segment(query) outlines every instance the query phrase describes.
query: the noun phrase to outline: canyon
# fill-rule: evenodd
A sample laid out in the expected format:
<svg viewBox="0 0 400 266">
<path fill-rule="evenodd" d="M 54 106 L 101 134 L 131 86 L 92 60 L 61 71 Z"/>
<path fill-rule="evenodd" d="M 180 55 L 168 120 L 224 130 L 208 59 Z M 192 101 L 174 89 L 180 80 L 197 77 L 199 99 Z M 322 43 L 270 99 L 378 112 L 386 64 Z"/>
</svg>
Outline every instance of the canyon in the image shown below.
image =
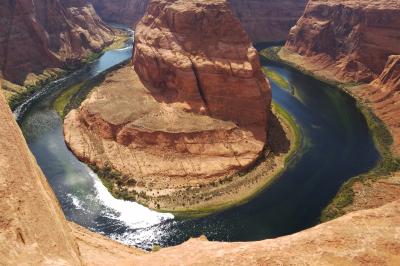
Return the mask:
<svg viewBox="0 0 400 266">
<path fill-rule="evenodd" d="M 207 200 L 200 201 L 193 195 L 204 186 L 211 186 L 208 190 L 215 190 L 215 183 L 231 183 L 234 175 L 251 167 L 262 154 L 266 143 L 271 99 L 271 91 L 268 83 L 262 73 L 257 52 L 237 19 L 230 10 L 225 1 L 190 1 L 151 1 L 147 13 L 135 28 L 135 50 L 133 60 L 134 70 L 128 66 L 109 75 L 106 79 L 77 110 L 73 110 L 65 119 L 64 131 L 67 144 L 80 159 L 102 169 L 115 169 L 122 177 L 112 181 L 119 194 L 127 194 L 135 200 L 154 208 L 172 211 L 183 208 L 195 199 L 195 203 L 204 205 Z M 207 196 L 208 201 L 215 201 L 219 192 Z M 190 193 L 192 200 L 178 196 Z M 216 23 L 221 24 L 218 28 L 211 26 Z M 148 203 L 148 198 L 157 198 Z M 272 173 L 277 171 L 270 167 Z"/>
<path fill-rule="evenodd" d="M 78 63 L 83 59 L 93 53 L 99 52 L 106 46 L 112 43 L 116 34 L 98 17 L 92 6 L 81 0 L 75 1 L 58 0 L 54 1 L 47 0 L 43 1 L 28 1 L 18 0 L 16 1 L 1 1 L 0 6 L 0 55 L 0 77 L 4 94 L 10 103 L 21 100 L 22 96 L 29 94 L 32 87 L 44 81 L 52 79 L 61 74 L 66 65 L 70 66 Z"/>
<path fill-rule="evenodd" d="M 272 0 L 267 1 L 263 0 L 229 0 L 228 3 L 241 22 L 253 42 L 278 42 L 286 40 L 290 29 L 297 21 L 303 13 L 307 0 L 286 0 L 282 1 Z M 145 13 L 149 0 L 90 0 L 99 14 L 104 20 L 129 25 L 135 25 Z"/>
<path fill-rule="evenodd" d="M 359 1 L 337 1 L 333 0 L 327 1 L 311 0 L 307 6 L 304 14 L 291 30 L 284 48 L 280 53 L 281 58 L 293 62 L 301 67 L 327 79 L 345 83 L 372 82 L 383 70 L 389 56 L 400 54 L 400 47 L 398 43 L 400 36 L 400 12 L 398 0 L 382 1 L 363 0 Z"/>
<path fill-rule="evenodd" d="M 303 15 L 291 30 L 286 45 L 278 52 L 278 59 L 296 68 L 321 80 L 343 88 L 363 105 L 372 128 L 380 141 L 378 145 L 383 158 L 378 168 L 381 174 L 368 173 L 364 176 L 352 180 L 340 191 L 338 195 L 327 208 L 326 213 L 332 213 L 337 212 L 342 214 L 357 210 L 380 206 L 386 203 L 399 199 L 398 191 L 400 191 L 398 170 L 400 170 L 399 154 L 400 148 L 399 83 L 400 75 L 399 61 L 400 47 L 398 43 L 400 36 L 400 10 L 398 1 L 328 1 L 310 0 Z M 352 195 L 350 200 L 345 203 L 340 201 L 347 198 Z"/>
<path fill-rule="evenodd" d="M 269 85 L 261 73 L 258 56 L 247 35 L 224 1 L 153 0 L 147 14 L 138 25 L 133 63 L 110 73 L 79 107 L 65 118 L 65 136 L 67 144 L 81 160 L 104 169 L 115 178 L 112 190 L 122 186 L 118 196 L 123 197 L 132 192 L 131 185 L 142 187 L 127 199 L 142 200 L 153 208 L 168 208 L 178 203 L 156 198 L 164 207 L 139 197 L 156 197 L 155 193 L 170 193 L 163 186 L 170 185 L 180 193 L 187 192 L 187 183 L 194 188 L 191 195 L 201 196 L 201 182 L 221 182 L 226 182 L 226 173 L 233 174 L 254 166 L 254 161 L 264 154 L 263 146 L 274 141 L 273 127 L 281 126 L 289 139 L 292 132 L 276 113 L 270 113 L 271 94 Z M 207 241 L 204 237 L 192 239 L 181 245 L 148 252 L 120 244 L 66 220 L 57 199 L 28 147 L 4 96 L 0 95 L 0 193 L 0 264 L 11 265 L 31 264 L 38 265 L 208 265 L 274 265 L 289 264 L 334 265 L 398 265 L 400 261 L 400 174 L 396 172 L 382 178 L 353 183 L 354 203 L 346 209 L 343 217 L 288 236 L 253 242 L 224 243 Z M 400 61 L 397 43 L 399 30 L 398 1 L 330 1 L 311 0 L 304 15 L 292 30 L 286 45 L 279 55 L 290 64 L 324 79 L 340 83 L 361 103 L 371 109 L 386 126 L 394 139 L 390 147 L 394 157 L 400 155 L 399 104 Z M 0 20 L 19 27 L 7 27 L 9 34 L 0 38 L 0 52 L 6 52 L 1 68 L 3 81 L 0 85 L 8 99 L 34 75 L 33 81 L 46 69 L 59 69 L 66 63 L 75 63 L 91 53 L 99 51 L 113 40 L 113 33 L 83 1 L 26 1 L 20 1 L 0 3 Z M 31 40 L 32 54 L 24 53 L 25 58 L 11 53 L 7 43 L 22 45 L 23 40 Z M 278 41 L 285 31 L 262 29 L 272 35 L 268 40 Z M 284 155 L 277 155 L 269 160 L 274 169 L 284 161 Z M 140 18 L 124 14 L 125 23 L 135 23 Z M 250 33 L 252 39 L 264 38 L 261 32 Z M 50 36 L 63 35 L 62 43 L 52 43 L 58 39 Z M 93 4 L 107 6 L 106 2 L 92 0 Z M 104 11 L 103 18 L 117 14 Z M 181 201 L 197 204 L 185 198 L 175 197 Z M 217 19 L 222 27 L 211 27 Z M 252 28 L 254 20 L 243 26 Z M 14 17 L 5 11 L 15 10 Z M 184 164 L 188 156 L 191 163 Z M 146 193 L 150 186 L 154 191 Z M 109 170 L 110 166 L 118 171 Z"/>
<path fill-rule="evenodd" d="M 38 265 L 165 265 L 187 264 L 207 265 L 211 263 L 218 265 L 280 264 L 285 263 L 292 264 L 307 263 L 317 265 L 339 264 L 366 265 L 398 264 L 400 260 L 400 219 L 400 201 L 395 202 L 376 209 L 354 212 L 338 219 L 296 234 L 276 239 L 243 243 L 231 243 L 209 242 L 204 239 L 193 239 L 181 245 L 149 253 L 119 244 L 66 221 L 57 200 L 28 148 L 21 132 L 13 117 L 4 97 L 0 94 L 0 120 L 4 123 L 0 130 L 0 193 L 2 197 L 0 208 L 2 214 L 0 222 L 0 246 L 1 254 L 0 263 L 8 265 L 33 264 Z"/>
</svg>

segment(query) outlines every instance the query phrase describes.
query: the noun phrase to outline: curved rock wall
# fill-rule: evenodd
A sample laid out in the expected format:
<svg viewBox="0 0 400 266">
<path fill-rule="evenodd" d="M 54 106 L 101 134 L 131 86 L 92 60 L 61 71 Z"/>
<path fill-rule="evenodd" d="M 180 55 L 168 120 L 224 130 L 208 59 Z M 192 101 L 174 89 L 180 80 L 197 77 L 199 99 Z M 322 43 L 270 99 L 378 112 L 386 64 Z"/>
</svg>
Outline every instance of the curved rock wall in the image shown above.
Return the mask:
<svg viewBox="0 0 400 266">
<path fill-rule="evenodd" d="M 271 100 L 271 93 L 269 85 L 261 71 L 258 54 L 241 25 L 238 19 L 233 15 L 226 2 L 221 0 L 210 2 L 198 0 L 194 1 L 166 1 L 160 0 L 150 2 L 148 12 L 136 28 L 134 63 L 135 69 L 142 81 L 152 89 L 159 97 L 159 101 L 172 102 L 184 102 L 188 104 L 190 111 L 209 115 L 220 119 L 234 121 L 240 126 L 248 128 L 261 140 L 265 141 L 267 120 L 267 113 Z"/>
<path fill-rule="evenodd" d="M 400 6 L 398 0 L 380 1 L 367 0 L 357 1 L 345 0 L 347 1 L 331 0 L 326 1 L 318 0 L 311 0 L 308 4 L 304 14 L 292 29 L 285 47 L 287 54 L 282 54 L 284 59 L 290 60 L 324 76 L 342 82 L 369 82 L 376 78 L 384 68 L 389 55 L 400 54 Z"/>
<path fill-rule="evenodd" d="M 14 1 L 0 1 L 0 8 L 0 78 L 22 85 L 29 85 L 29 74 L 41 74 L 45 69 L 62 67 L 66 63 L 73 63 L 87 56 L 92 52 L 98 52 L 113 41 L 113 31 L 105 25 L 97 15 L 92 6 L 81 0 L 77 1 L 57 0 L 16 0 Z"/>
</svg>

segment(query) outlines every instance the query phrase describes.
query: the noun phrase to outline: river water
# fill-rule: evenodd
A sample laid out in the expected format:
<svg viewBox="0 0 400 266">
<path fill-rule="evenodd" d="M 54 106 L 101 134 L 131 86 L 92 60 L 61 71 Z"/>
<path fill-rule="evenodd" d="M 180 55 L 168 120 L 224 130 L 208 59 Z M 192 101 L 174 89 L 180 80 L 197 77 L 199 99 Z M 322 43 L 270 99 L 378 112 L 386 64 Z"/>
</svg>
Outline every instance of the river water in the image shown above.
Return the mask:
<svg viewBox="0 0 400 266">
<path fill-rule="evenodd" d="M 108 51 L 98 60 L 71 75 L 50 84 L 45 89 L 19 108 L 14 113 L 20 124 L 29 146 L 51 185 L 68 219 L 90 229 L 127 244 L 149 249 L 154 245 L 167 246 L 179 244 L 191 237 L 206 235 L 210 240 L 229 241 L 253 241 L 285 235 L 307 228 L 317 223 L 321 211 L 334 196 L 342 184 L 351 177 L 371 169 L 379 158 L 365 120 L 357 108 L 354 100 L 344 93 L 284 66 L 262 60 L 262 64 L 279 73 L 289 81 L 292 91 L 287 91 L 272 83 L 273 99 L 293 116 L 301 128 L 303 135 L 301 150 L 280 177 L 271 185 L 250 201 L 243 205 L 201 218 L 193 219 L 177 219 L 172 214 L 158 213 L 136 203 L 114 199 L 95 174 L 84 164 L 78 161 L 67 148 L 63 140 L 62 121 L 53 108 L 53 102 L 59 93 L 76 83 L 94 78 L 103 72 L 129 59 L 132 53 L 132 39 L 124 49 Z"/>
</svg>

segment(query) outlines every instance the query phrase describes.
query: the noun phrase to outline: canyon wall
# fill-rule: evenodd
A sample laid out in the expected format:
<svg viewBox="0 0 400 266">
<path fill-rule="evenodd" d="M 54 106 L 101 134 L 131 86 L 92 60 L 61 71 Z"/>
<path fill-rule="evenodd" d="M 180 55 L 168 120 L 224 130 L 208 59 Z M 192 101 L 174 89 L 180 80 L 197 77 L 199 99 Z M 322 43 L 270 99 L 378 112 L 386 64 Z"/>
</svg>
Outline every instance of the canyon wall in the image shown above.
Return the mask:
<svg viewBox="0 0 400 266">
<path fill-rule="evenodd" d="M 362 85 L 352 90 L 352 93 L 357 97 L 365 101 L 367 105 L 371 107 L 374 112 L 385 124 L 393 137 L 393 151 L 396 156 L 400 157 L 400 55 L 393 55 L 389 57 L 385 67 L 381 74 L 374 81 L 367 85 Z"/>
<path fill-rule="evenodd" d="M 138 21 L 142 18 L 146 11 L 148 6 L 149 0 L 88 0 L 94 7 L 103 20 L 110 22 L 127 25 L 133 27 L 137 24 Z"/>
<path fill-rule="evenodd" d="M 369 82 L 375 79 L 383 70 L 390 55 L 400 54 L 400 8 L 398 0 L 378 1 L 369 0 L 353 1 L 348 0 L 344 1 L 332 0 L 327 1 L 317 0 L 311 0 L 308 4 L 304 14 L 290 32 L 285 48 L 281 52 L 282 58 L 293 62 L 323 77 L 341 82 Z"/>
<path fill-rule="evenodd" d="M 107 45 L 113 41 L 113 31 L 102 22 L 91 5 L 82 0 L 77 1 L 57 0 L 35 0 L 31 1 L 21 0 L 14 1 L 0 1 L 0 78 L 5 80 L 3 87 L 7 99 L 25 91 L 22 86 L 33 85 L 39 80 L 50 76 L 58 72 L 64 65 L 76 63 L 93 52 L 99 52 Z"/>
<path fill-rule="evenodd" d="M 287 40 L 286 39 L 290 29 L 297 21 L 303 13 L 307 0 L 228 0 L 230 6 L 242 23 L 253 42 L 274 42 Z M 99 14 L 104 20 L 129 25 L 135 25 L 145 13 L 149 0 L 90 0 Z"/>
<path fill-rule="evenodd" d="M 0 94 L 0 119 L 2 123 L 0 130 L 0 212 L 0 264 L 9 265 L 172 265 L 180 264 L 185 265 L 232 265 L 298 264 L 321 265 L 398 265 L 400 261 L 400 201 L 395 202 L 377 209 L 355 212 L 333 221 L 296 234 L 275 239 L 243 243 L 230 243 L 210 242 L 198 239 L 189 241 L 181 245 L 148 254 L 112 241 L 73 224 L 68 225 L 53 193 L 32 155 L 14 118 L 3 96 Z"/>
<path fill-rule="evenodd" d="M 161 101 L 170 102 L 186 102 L 192 112 L 206 114 L 212 117 L 236 122 L 240 126 L 249 128 L 259 140 L 265 141 L 266 133 L 267 113 L 271 100 L 271 92 L 260 66 L 258 54 L 240 23 L 234 16 L 224 1 L 215 1 L 211 3 L 204 1 L 192 1 L 185 3 L 181 1 L 152 1 L 149 5 L 147 14 L 136 27 L 135 50 L 133 61 L 135 69 L 143 83 L 158 93 Z"/>
<path fill-rule="evenodd" d="M 67 115 L 64 124 L 65 139 L 72 151 L 82 160 L 103 169 L 109 166 L 119 172 L 124 177 L 114 187 L 122 194 L 126 193 L 133 199 L 154 208 L 173 211 L 191 203 L 204 204 L 206 200 L 200 202 L 195 196 L 182 200 L 181 196 L 196 192 L 191 188 L 204 189 L 213 182 L 230 183 L 233 175 L 252 166 L 262 154 L 266 143 L 271 100 L 271 89 L 261 70 L 258 54 L 240 23 L 224 0 L 212 1 L 155 0 L 150 2 L 148 11 L 136 27 L 135 40 L 135 51 L 133 59 L 134 70 L 127 67 L 111 73 L 80 107 Z M 211 201 L 219 197 L 209 196 L 204 197 Z"/>
<path fill-rule="evenodd" d="M 276 42 L 285 41 L 291 28 L 295 25 L 297 21 L 301 16 L 308 1 L 306 0 L 228 0 L 229 3 L 232 9 L 240 20 L 253 42 Z"/>
</svg>

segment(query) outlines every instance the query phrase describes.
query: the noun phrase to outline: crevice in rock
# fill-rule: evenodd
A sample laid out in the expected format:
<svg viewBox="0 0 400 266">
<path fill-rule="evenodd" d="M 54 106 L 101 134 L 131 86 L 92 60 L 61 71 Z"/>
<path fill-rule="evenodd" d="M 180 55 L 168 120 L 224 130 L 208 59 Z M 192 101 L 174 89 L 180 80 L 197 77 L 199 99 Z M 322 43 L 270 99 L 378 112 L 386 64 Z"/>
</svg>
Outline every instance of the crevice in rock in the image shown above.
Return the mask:
<svg viewBox="0 0 400 266">
<path fill-rule="evenodd" d="M 205 93 L 202 87 L 198 71 L 194 63 L 190 57 L 189 59 L 191 62 L 192 70 L 194 74 L 196 81 L 198 90 L 204 104 L 207 110 L 207 112 L 209 111 L 208 104 L 205 94 Z"/>
</svg>

